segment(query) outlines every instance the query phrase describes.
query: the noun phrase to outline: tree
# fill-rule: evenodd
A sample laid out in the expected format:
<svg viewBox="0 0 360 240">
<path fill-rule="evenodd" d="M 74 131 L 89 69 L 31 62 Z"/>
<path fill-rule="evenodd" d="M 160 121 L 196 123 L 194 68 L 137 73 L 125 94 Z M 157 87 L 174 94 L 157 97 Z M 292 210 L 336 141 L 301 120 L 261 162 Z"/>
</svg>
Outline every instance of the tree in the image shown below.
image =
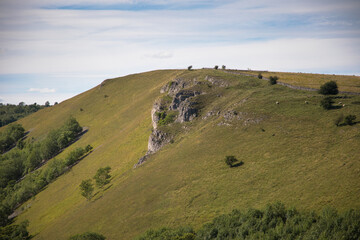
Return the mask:
<svg viewBox="0 0 360 240">
<path fill-rule="evenodd" d="M 336 82 L 334 81 L 331 81 L 327 82 L 325 84 L 321 85 L 319 92 L 320 94 L 325 95 L 334 95 L 338 94 L 338 87 Z"/>
<path fill-rule="evenodd" d="M 259 79 L 262 79 L 263 77 L 261 73 L 259 73 L 258 76 Z"/>
<path fill-rule="evenodd" d="M 192 65 L 191 65 L 189 66 L 188 67 L 189 72 L 191 69 L 192 71 Z"/>
<path fill-rule="evenodd" d="M 236 156 L 226 156 L 225 158 L 225 162 L 228 166 L 233 167 L 233 164 L 238 161 L 237 160 L 235 157 Z"/>
<path fill-rule="evenodd" d="M 219 66 L 217 64 L 216 66 L 215 64 L 214 69 L 217 70 Z"/>
<path fill-rule="evenodd" d="M 82 234 L 78 234 L 70 237 L 69 240 L 105 240 L 106 238 L 102 235 L 97 233 L 91 232 L 86 232 Z"/>
<path fill-rule="evenodd" d="M 109 173 L 111 169 L 108 165 L 107 167 L 98 169 L 96 175 L 92 178 L 94 178 L 98 187 L 102 187 L 111 181 L 108 179 L 112 177 L 111 176 Z"/>
<path fill-rule="evenodd" d="M 45 107 L 49 107 L 50 106 L 50 102 L 48 101 L 45 102 Z"/>
<path fill-rule="evenodd" d="M 226 66 L 224 65 L 222 65 L 222 69 L 225 70 L 226 68 Z"/>
<path fill-rule="evenodd" d="M 80 185 L 81 195 L 85 197 L 88 201 L 93 197 L 93 193 L 94 189 L 93 185 L 91 181 L 91 179 L 86 179 L 88 180 L 83 180 L 81 184 Z"/>
</svg>

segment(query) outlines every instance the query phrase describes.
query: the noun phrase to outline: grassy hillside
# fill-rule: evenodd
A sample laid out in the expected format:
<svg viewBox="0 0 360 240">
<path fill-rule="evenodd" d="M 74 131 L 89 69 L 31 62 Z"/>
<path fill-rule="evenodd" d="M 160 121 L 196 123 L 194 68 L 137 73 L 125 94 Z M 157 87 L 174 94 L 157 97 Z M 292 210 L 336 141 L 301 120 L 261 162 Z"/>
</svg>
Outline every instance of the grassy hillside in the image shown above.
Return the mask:
<svg viewBox="0 0 360 240">
<path fill-rule="evenodd" d="M 51 108 L 46 108 L 19 121 L 27 130 L 32 129 L 29 137 L 42 138 L 50 129 L 59 127 L 68 116 L 73 115 L 84 126 L 90 130 L 78 141 L 61 154 L 60 158 L 76 147 L 91 144 L 96 150 L 34 198 L 23 205 L 25 211 L 16 219 L 17 223 L 27 218 L 30 222 L 29 231 L 38 239 L 65 239 L 71 235 L 87 231 L 100 232 L 109 239 L 130 239 L 151 227 L 186 225 L 190 224 L 197 227 L 210 220 L 216 215 L 229 212 L 234 208 L 262 207 L 268 203 L 280 200 L 287 205 L 308 210 L 318 210 L 325 206 L 332 206 L 341 211 L 351 208 L 360 207 L 360 151 L 360 125 L 336 127 L 332 121 L 340 114 L 356 114 L 360 119 L 360 95 L 338 100 L 347 105 L 343 108 L 326 111 L 318 105 L 322 97 L 316 93 L 293 90 L 282 86 L 271 86 L 265 81 L 250 77 L 235 75 L 213 70 L 165 70 L 132 75 L 106 81 L 99 86 Z M 148 138 L 151 132 L 151 109 L 161 87 L 176 77 L 202 80 L 208 75 L 223 79 L 231 85 L 226 88 L 212 88 L 207 91 L 212 94 L 200 96 L 201 115 L 191 122 L 181 124 L 175 123 L 169 126 L 177 133 L 173 142 L 149 158 L 146 163 L 135 169 L 133 165 L 146 153 Z M 96 193 L 92 201 L 88 201 L 80 195 L 78 187 L 82 180 L 93 177 L 98 168 L 108 165 L 112 168 L 112 179 L 108 187 Z M 234 155 L 245 164 L 231 169 L 222 161 L 226 155 Z M 235 110 L 243 117 L 239 120 L 226 122 L 222 116 L 228 110 Z M 201 119 L 210 110 L 222 111 L 220 116 L 212 116 L 206 119 Z"/>
<path fill-rule="evenodd" d="M 264 77 L 268 78 L 271 76 L 277 76 L 280 78 L 279 81 L 290 84 L 296 86 L 300 86 L 318 89 L 320 89 L 320 86 L 326 82 L 331 81 L 336 81 L 339 86 L 339 91 L 352 92 L 360 93 L 360 76 L 341 75 L 319 74 L 302 73 L 280 72 L 272 72 L 250 71 L 238 71 L 244 73 L 256 75 L 257 76 L 260 72 Z"/>
</svg>

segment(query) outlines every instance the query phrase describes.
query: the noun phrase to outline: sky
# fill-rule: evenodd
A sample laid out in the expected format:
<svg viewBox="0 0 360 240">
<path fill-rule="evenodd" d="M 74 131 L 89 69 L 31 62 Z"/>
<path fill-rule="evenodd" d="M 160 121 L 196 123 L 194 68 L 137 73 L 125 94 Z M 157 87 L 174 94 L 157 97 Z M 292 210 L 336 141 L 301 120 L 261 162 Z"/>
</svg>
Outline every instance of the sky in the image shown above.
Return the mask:
<svg viewBox="0 0 360 240">
<path fill-rule="evenodd" d="M 46 100 L 51 103 L 60 102 L 96 86 L 106 79 L 157 69 L 173 69 L 186 68 L 191 65 L 195 68 L 212 67 L 216 65 L 224 65 L 228 68 L 296 72 L 360 75 L 360 0 L 254 0 L 250 1 L 234 0 L 104 0 L 0 0 L 0 103 L 18 104 L 19 102 L 44 104 Z"/>
</svg>

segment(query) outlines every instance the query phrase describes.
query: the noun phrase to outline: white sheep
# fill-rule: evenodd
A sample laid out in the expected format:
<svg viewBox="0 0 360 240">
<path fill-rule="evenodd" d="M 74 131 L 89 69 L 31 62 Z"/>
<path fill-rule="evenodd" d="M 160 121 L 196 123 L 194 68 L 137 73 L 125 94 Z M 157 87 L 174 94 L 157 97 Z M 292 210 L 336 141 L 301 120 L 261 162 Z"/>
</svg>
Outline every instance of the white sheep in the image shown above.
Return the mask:
<svg viewBox="0 0 360 240">
<path fill-rule="evenodd" d="M 308 101 L 305 101 L 305 104 L 308 104 Z"/>
<path fill-rule="evenodd" d="M 276 100 L 276 104 L 279 104 L 278 100 L 277 102 Z"/>
</svg>

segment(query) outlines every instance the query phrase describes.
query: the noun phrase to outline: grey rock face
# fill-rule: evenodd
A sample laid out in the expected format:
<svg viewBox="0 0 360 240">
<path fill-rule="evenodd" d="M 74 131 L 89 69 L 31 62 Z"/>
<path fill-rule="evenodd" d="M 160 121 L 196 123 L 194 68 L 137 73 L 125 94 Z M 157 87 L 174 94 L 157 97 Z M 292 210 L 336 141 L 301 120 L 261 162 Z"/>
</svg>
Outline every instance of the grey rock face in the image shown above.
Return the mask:
<svg viewBox="0 0 360 240">
<path fill-rule="evenodd" d="M 188 82 L 181 78 L 177 78 L 165 85 L 161 88 L 160 93 L 165 93 L 167 92 L 170 96 L 174 96 L 181 90 L 185 88 L 190 86 L 191 84 L 192 83 Z"/>
<path fill-rule="evenodd" d="M 187 90 L 181 90 L 175 95 L 172 102 L 169 107 L 169 110 L 177 110 L 181 103 L 187 99 L 195 96 L 200 95 L 200 92 Z"/>
<path fill-rule="evenodd" d="M 186 99 L 185 101 L 181 102 L 178 108 L 179 110 L 179 114 L 177 120 L 176 118 L 176 122 L 184 123 L 182 122 L 184 122 L 193 120 L 196 116 L 197 117 L 198 110 L 195 105 L 196 105 L 196 102 L 192 102 L 188 100 L 190 99 Z"/>
<path fill-rule="evenodd" d="M 157 101 L 156 101 L 153 106 L 152 111 L 151 109 L 152 124 L 154 129 L 158 128 L 157 127 L 157 124 L 159 120 L 160 120 L 158 115 L 156 113 L 162 110 L 161 108 L 161 104 Z"/>
<path fill-rule="evenodd" d="M 160 131 L 161 130 L 154 129 L 152 133 L 149 138 L 148 145 L 148 150 L 147 154 L 151 154 L 156 152 L 160 149 L 165 145 L 170 142 L 170 138 L 168 134 Z"/>
</svg>

